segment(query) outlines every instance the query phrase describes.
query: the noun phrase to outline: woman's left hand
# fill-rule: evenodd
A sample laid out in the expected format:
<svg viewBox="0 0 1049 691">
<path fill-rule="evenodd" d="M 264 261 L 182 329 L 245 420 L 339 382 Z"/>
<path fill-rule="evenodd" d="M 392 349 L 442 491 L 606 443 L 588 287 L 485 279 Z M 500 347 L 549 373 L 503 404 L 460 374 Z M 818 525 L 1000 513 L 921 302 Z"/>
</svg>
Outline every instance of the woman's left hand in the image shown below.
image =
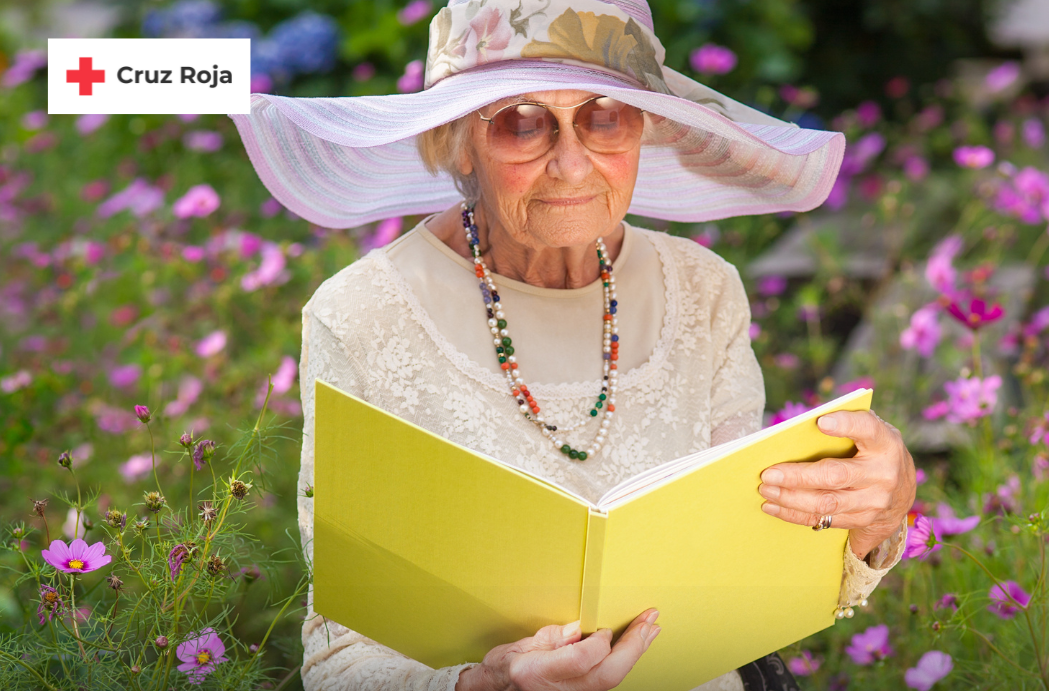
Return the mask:
<svg viewBox="0 0 1049 691">
<path fill-rule="evenodd" d="M 857 453 L 853 458 L 843 459 L 828 458 L 813 462 L 782 463 L 767 468 L 761 475 L 760 493 L 767 501 L 761 508 L 767 513 L 792 523 L 814 526 L 822 515 L 833 515 L 832 527 L 849 529 L 851 548 L 858 558 L 864 559 L 871 550 L 894 533 L 913 504 L 916 491 L 915 466 L 898 430 L 871 412 L 854 412 L 840 411 L 820 417 L 817 423 L 822 431 L 830 436 L 851 438 L 857 445 Z"/>
</svg>

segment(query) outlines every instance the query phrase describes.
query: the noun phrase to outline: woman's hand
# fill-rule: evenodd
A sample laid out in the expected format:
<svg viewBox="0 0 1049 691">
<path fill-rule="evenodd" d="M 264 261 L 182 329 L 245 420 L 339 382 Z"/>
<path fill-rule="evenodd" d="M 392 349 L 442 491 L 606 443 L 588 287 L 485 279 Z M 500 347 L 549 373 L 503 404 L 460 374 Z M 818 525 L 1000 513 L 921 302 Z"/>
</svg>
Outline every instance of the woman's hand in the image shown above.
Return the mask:
<svg viewBox="0 0 1049 691">
<path fill-rule="evenodd" d="M 636 617 L 613 647 L 611 629 L 601 629 L 582 640 L 578 621 L 566 626 L 553 625 L 542 628 L 534 636 L 493 648 L 484 658 L 481 665 L 461 672 L 455 691 L 607 691 L 620 683 L 662 629 L 654 624 L 660 613 L 652 608 Z"/>
<path fill-rule="evenodd" d="M 852 412 L 841 411 L 820 417 L 817 424 L 826 435 L 851 438 L 857 445 L 857 454 L 851 459 L 825 459 L 814 462 L 781 463 L 767 468 L 762 474 L 759 492 L 767 501 L 761 508 L 767 513 L 792 523 L 815 526 L 821 515 L 833 515 L 832 527 L 850 529 L 850 545 L 858 558 L 864 559 L 871 550 L 894 533 L 913 504 L 916 488 L 913 460 L 896 428 L 882 420 L 872 412 Z"/>
</svg>

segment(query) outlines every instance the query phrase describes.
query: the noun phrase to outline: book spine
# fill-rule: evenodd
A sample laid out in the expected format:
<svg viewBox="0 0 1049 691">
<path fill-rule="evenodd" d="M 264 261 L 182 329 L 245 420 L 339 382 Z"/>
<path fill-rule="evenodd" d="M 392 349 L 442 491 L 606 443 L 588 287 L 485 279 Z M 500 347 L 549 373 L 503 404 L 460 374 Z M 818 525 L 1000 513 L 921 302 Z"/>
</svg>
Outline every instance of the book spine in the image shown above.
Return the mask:
<svg viewBox="0 0 1049 691">
<path fill-rule="evenodd" d="M 588 517 L 583 573 L 583 581 L 580 602 L 580 625 L 584 634 L 594 633 L 597 629 L 599 597 L 600 591 L 601 570 L 605 541 L 607 514 L 590 509 Z"/>
</svg>

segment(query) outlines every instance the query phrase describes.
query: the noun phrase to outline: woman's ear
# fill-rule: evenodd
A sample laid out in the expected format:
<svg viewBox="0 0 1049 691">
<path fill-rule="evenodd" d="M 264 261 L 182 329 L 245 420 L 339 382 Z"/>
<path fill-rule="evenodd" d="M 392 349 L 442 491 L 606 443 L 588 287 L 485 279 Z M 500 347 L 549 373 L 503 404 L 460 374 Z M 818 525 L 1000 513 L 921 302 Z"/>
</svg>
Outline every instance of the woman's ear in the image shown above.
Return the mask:
<svg viewBox="0 0 1049 691">
<path fill-rule="evenodd" d="M 457 163 L 457 168 L 462 176 L 468 176 L 473 172 L 474 168 L 472 156 L 471 154 L 473 149 L 472 145 L 461 147 Z"/>
</svg>

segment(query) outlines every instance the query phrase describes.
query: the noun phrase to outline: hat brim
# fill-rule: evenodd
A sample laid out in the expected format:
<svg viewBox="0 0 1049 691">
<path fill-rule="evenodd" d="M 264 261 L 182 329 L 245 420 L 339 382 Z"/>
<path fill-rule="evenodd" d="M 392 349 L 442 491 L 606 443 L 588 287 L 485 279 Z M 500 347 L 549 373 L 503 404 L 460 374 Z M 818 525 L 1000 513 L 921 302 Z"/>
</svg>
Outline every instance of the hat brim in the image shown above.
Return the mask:
<svg viewBox="0 0 1049 691">
<path fill-rule="evenodd" d="M 325 228 L 347 228 L 386 218 L 440 211 L 462 200 L 449 175 L 429 175 L 417 154 L 415 135 L 461 117 L 495 101 L 520 94 L 559 89 L 601 93 L 645 110 L 647 114 L 667 118 L 644 139 L 630 213 L 673 221 L 702 222 L 743 215 L 809 210 L 823 203 L 832 188 L 844 155 L 845 139 L 842 133 L 805 129 L 764 116 L 668 69 L 669 83 L 694 85 L 694 93 L 717 94 L 713 107 L 677 95 L 654 92 L 607 72 L 577 65 L 532 61 L 508 61 L 460 73 L 418 93 L 363 97 L 297 98 L 253 93 L 250 114 L 231 114 L 253 165 L 269 192 L 290 211 Z"/>
</svg>

